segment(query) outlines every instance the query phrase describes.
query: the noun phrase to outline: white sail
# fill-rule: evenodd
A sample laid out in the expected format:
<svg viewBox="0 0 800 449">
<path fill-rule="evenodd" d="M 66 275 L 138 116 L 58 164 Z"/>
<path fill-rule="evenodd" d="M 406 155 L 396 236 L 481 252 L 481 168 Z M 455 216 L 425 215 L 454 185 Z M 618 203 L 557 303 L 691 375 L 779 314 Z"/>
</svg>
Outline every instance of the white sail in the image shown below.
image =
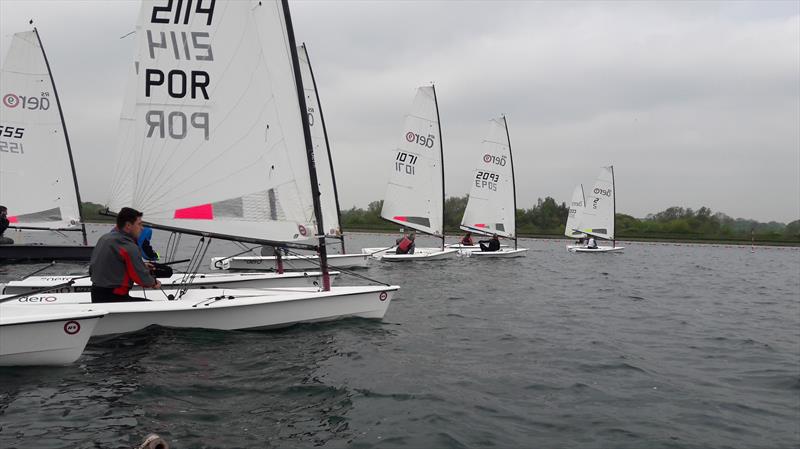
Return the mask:
<svg viewBox="0 0 800 449">
<path fill-rule="evenodd" d="M 613 166 L 603 167 L 592 189 L 588 193 L 586 206 L 580 217 L 579 230 L 589 235 L 610 240 L 614 238 L 615 193 L 614 182 Z"/>
<path fill-rule="evenodd" d="M 441 139 L 439 132 L 439 119 L 434 89 L 431 85 L 418 88 L 410 113 L 406 116 L 398 148 L 392 151 L 392 156 L 389 180 L 381 213 L 381 217 L 392 222 L 433 235 L 443 235 L 443 198 L 444 182 L 442 174 Z"/>
<path fill-rule="evenodd" d="M 332 162 L 329 156 L 321 108 L 317 98 L 317 94 L 307 51 L 305 46 L 301 45 L 297 47 L 301 73 L 314 152 L 319 186 L 322 215 L 325 228 L 325 236 L 341 236 L 341 231 L 334 179 L 332 168 Z"/>
<path fill-rule="evenodd" d="M 0 204 L 8 208 L 9 220 L 12 225 L 54 229 L 74 227 L 80 222 L 80 216 L 75 182 L 70 161 L 65 133 L 55 95 L 55 91 L 40 43 L 35 31 L 14 34 L 0 74 L 0 96 L 2 100 L 0 107 Z"/>
<path fill-rule="evenodd" d="M 480 157 L 476 158 L 472 176 L 472 183 L 468 201 L 461 224 L 461 229 L 486 234 L 496 234 L 500 236 L 511 238 L 515 238 L 515 215 L 513 169 L 507 132 L 504 117 L 490 120 L 487 136 L 482 143 Z"/>
<path fill-rule="evenodd" d="M 565 236 L 573 238 L 582 238 L 586 237 L 586 234 L 575 230 L 580 226 L 581 217 L 586 205 L 584 192 L 582 183 L 581 185 L 576 186 L 572 194 L 567 221 L 565 228 Z"/>
<path fill-rule="evenodd" d="M 280 0 L 167 2 L 144 0 L 136 30 L 137 49 L 130 87 L 123 107 L 117 148 L 119 165 L 108 208 L 114 211 L 128 205 L 145 213 L 145 220 L 159 225 L 242 238 L 288 241 L 310 238 L 315 228 L 308 161 L 287 29 Z"/>
</svg>

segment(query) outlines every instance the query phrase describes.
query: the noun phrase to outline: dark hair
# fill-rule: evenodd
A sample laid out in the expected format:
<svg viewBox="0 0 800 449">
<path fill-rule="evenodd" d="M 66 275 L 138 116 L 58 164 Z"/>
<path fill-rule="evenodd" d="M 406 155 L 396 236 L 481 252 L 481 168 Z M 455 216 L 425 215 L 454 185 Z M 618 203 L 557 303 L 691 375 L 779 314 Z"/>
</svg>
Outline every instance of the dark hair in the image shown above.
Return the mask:
<svg viewBox="0 0 800 449">
<path fill-rule="evenodd" d="M 142 212 L 140 212 L 132 208 L 127 207 L 123 207 L 117 215 L 116 220 L 116 224 L 119 229 L 122 229 L 126 223 L 135 223 L 136 219 L 143 216 Z"/>
<path fill-rule="evenodd" d="M 4 206 L 0 205 L 0 212 L 7 212 L 7 208 Z"/>
</svg>

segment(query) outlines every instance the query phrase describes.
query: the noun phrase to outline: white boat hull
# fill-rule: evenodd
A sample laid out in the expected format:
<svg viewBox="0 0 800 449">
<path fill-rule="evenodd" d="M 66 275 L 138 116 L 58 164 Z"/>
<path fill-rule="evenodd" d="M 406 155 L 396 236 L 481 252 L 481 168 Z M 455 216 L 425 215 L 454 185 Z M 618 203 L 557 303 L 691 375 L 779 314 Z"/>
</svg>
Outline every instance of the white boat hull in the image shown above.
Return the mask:
<svg viewBox="0 0 800 449">
<path fill-rule="evenodd" d="M 272 273 L 223 273 L 197 274 L 188 286 L 193 289 L 240 288 L 249 288 L 312 287 L 321 285 L 322 276 L 320 272 L 287 272 L 282 274 Z M 34 291 L 68 282 L 77 276 L 33 276 L 20 281 L 12 281 L 6 284 L 0 291 L 4 294 L 19 294 Z M 77 279 L 71 286 L 62 286 L 57 289 L 58 293 L 89 292 L 92 284 L 89 278 Z M 163 289 L 179 288 L 185 274 L 176 274 L 168 278 L 160 278 Z M 137 286 L 131 291 L 135 293 L 143 289 Z M 330 272 L 331 277 L 337 276 L 340 272 Z"/>
<path fill-rule="evenodd" d="M 328 293 L 309 288 L 253 290 L 190 290 L 179 300 L 168 301 L 162 296 L 151 301 L 94 304 L 109 313 L 94 330 L 94 336 L 114 334 L 137 331 L 152 325 L 185 328 L 201 328 L 225 330 L 278 328 L 300 323 L 327 321 L 350 317 L 377 319 L 383 318 L 394 294 L 400 288 L 396 286 L 356 286 L 352 287 L 333 287 Z M 11 300 L 16 307 L 32 307 L 53 308 L 66 307 L 66 304 L 85 303 L 91 301 L 89 293 L 64 293 L 39 295 Z M 173 290 L 166 294 L 175 294 Z"/>
<path fill-rule="evenodd" d="M 270 269 L 274 270 L 276 267 L 276 257 L 272 256 L 240 256 L 231 258 L 219 257 L 211 258 L 210 266 L 212 270 L 261 270 Z M 367 268 L 368 258 L 363 254 L 336 254 L 334 255 L 328 255 L 328 264 L 331 269 L 342 268 L 342 269 Z M 315 255 L 309 255 L 307 256 L 282 256 L 284 270 L 319 270 L 319 256 Z"/>
<path fill-rule="evenodd" d="M 497 251 L 481 251 L 461 250 L 461 255 L 476 259 L 495 258 L 508 258 L 525 257 L 529 249 L 525 248 L 514 249 L 508 248 L 502 248 Z"/>
<path fill-rule="evenodd" d="M 463 245 L 459 243 L 457 244 L 450 244 L 445 247 L 456 249 L 461 252 L 472 251 L 476 251 L 480 252 L 481 250 L 480 245 Z M 501 249 L 505 248 L 509 248 L 509 246 L 505 244 L 501 244 Z"/>
<path fill-rule="evenodd" d="M 394 249 L 387 250 L 380 248 L 365 248 L 361 251 L 370 255 L 374 258 L 379 260 L 391 262 L 416 261 L 439 260 L 453 257 L 457 255 L 459 250 L 447 248 L 443 250 L 440 248 L 416 248 L 414 254 L 396 254 Z"/>
<path fill-rule="evenodd" d="M 100 319 L 107 312 L 85 308 L 77 309 L 73 306 L 56 310 L 44 310 L 44 308 L 27 308 L 15 306 L 1 306 L 0 314 L 0 366 L 67 365 L 79 358 Z"/>
<path fill-rule="evenodd" d="M 599 246 L 596 248 L 589 248 L 585 246 L 581 245 L 567 245 L 567 250 L 571 252 L 580 253 L 598 253 L 621 252 L 625 247 L 615 247 Z"/>
</svg>

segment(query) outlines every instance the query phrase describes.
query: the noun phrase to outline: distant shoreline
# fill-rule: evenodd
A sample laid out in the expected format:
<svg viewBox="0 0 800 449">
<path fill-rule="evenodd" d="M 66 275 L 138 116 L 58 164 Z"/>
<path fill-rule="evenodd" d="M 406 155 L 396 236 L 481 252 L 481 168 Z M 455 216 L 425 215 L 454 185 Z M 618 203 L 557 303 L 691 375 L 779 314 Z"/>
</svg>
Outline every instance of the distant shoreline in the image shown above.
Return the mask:
<svg viewBox="0 0 800 449">
<path fill-rule="evenodd" d="M 724 239 L 712 238 L 676 236 L 674 237 L 661 235 L 657 237 L 639 236 L 621 236 L 617 241 L 649 243 L 665 243 L 711 245 L 726 245 L 747 246 L 751 245 L 751 241 L 744 239 Z M 384 235 L 398 235 L 400 231 L 386 228 L 377 229 L 363 228 L 344 228 L 345 233 L 379 234 Z M 778 247 L 800 247 L 800 242 L 794 241 L 763 241 L 755 240 L 752 245 L 756 246 L 767 247 L 771 246 Z M 532 234 L 522 233 L 518 237 L 545 240 L 560 240 L 569 241 L 571 240 L 560 234 Z M 107 221 L 95 220 L 87 220 L 86 224 L 113 224 L 111 220 Z M 448 232 L 445 233 L 447 237 L 458 238 L 464 234 L 460 232 Z"/>
<path fill-rule="evenodd" d="M 623 236 L 617 239 L 617 242 L 663 243 L 697 244 L 702 245 L 706 244 L 711 245 L 717 245 L 724 244 L 740 246 L 750 246 L 751 240 L 735 239 L 696 238 L 675 237 L 674 238 L 661 236 L 657 237 L 631 236 Z M 395 231 L 387 229 L 347 228 L 343 232 L 350 233 L 392 235 L 399 235 L 399 231 Z M 751 245 L 764 247 L 772 246 L 777 247 L 800 247 L 800 242 L 792 241 L 760 241 L 756 240 Z M 558 234 L 524 234 L 519 234 L 519 238 L 527 238 L 543 240 L 555 240 L 574 241 L 565 236 Z M 446 232 L 445 236 L 456 238 L 461 237 L 464 233 L 450 232 Z"/>
</svg>

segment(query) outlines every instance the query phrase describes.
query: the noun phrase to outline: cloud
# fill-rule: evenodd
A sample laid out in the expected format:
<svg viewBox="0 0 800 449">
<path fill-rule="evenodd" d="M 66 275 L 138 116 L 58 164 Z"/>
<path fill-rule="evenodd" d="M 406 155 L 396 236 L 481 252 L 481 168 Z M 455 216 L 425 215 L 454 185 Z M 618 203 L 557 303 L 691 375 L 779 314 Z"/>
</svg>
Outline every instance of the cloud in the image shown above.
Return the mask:
<svg viewBox="0 0 800 449">
<path fill-rule="evenodd" d="M 615 164 L 618 187 L 618 210 L 641 217 L 672 205 L 705 206 L 737 216 L 788 221 L 800 218 L 800 5 L 794 2 L 635 2 L 330 2 L 300 1 L 291 3 L 297 40 L 308 43 L 332 144 L 342 206 L 363 205 L 382 196 L 391 152 L 401 139 L 403 118 L 419 85 L 435 82 L 440 103 L 449 195 L 466 195 L 472 161 L 477 157 L 486 122 L 504 112 L 508 117 L 517 170 L 519 205 L 525 208 L 547 194 L 565 202 L 577 183 L 591 184 L 601 165 Z M 4 1 L 0 3 L 0 47 L 5 55 L 11 33 L 27 29 L 27 18 L 35 13 L 64 105 L 85 198 L 105 202 L 111 172 L 97 167 L 113 167 L 116 129 L 128 65 L 132 62 L 133 39 L 118 39 L 134 29 L 138 2 L 30 2 Z"/>
</svg>

